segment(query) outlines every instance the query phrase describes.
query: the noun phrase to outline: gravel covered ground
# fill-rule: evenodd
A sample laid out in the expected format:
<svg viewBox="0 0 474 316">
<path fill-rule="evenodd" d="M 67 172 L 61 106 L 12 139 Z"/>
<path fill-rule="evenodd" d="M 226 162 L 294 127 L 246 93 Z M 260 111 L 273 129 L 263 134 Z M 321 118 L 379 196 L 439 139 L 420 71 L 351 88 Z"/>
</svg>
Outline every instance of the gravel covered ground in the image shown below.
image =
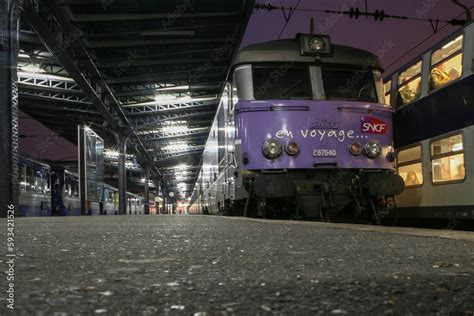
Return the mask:
<svg viewBox="0 0 474 316">
<path fill-rule="evenodd" d="M 179 314 L 187 315 L 312 314 L 403 314 L 474 315 L 474 238 L 456 239 L 417 236 L 329 227 L 325 224 L 313 225 L 304 223 L 270 222 L 207 216 L 121 216 L 50 218 L 16 218 L 15 314 L 26 315 L 132 315 Z M 5 307 L 6 292 L 2 289 L 0 315 L 9 314 Z M 3 252 L 0 261 L 7 270 L 7 258 Z M 5 237 L 5 220 L 1 220 L 2 233 Z"/>
</svg>

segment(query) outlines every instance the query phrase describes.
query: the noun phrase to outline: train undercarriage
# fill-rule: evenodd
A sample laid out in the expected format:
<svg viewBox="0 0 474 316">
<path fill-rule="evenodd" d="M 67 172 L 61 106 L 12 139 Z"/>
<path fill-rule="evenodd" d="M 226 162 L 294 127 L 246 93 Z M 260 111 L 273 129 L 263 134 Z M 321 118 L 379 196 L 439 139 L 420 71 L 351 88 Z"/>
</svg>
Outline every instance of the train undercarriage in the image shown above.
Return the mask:
<svg viewBox="0 0 474 316">
<path fill-rule="evenodd" d="M 391 214 L 393 214 L 396 207 L 393 196 L 402 192 L 404 185 L 403 180 L 397 175 L 389 172 L 377 170 L 372 171 L 348 169 L 326 169 L 320 170 L 263 171 L 247 173 L 243 180 L 248 198 L 239 200 L 228 200 L 222 210 L 223 215 L 231 215 L 270 218 L 311 219 L 316 219 L 324 221 L 332 221 L 348 217 L 355 220 L 370 221 L 380 224 Z"/>
</svg>

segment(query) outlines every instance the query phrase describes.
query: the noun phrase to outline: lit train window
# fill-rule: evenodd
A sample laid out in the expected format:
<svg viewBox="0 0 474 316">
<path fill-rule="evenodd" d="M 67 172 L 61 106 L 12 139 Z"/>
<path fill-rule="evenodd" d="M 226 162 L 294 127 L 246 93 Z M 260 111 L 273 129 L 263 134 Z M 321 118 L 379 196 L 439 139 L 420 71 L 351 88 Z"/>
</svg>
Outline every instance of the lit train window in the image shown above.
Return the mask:
<svg viewBox="0 0 474 316">
<path fill-rule="evenodd" d="M 421 151 L 421 146 L 414 147 L 399 151 L 397 155 L 398 169 L 398 174 L 404 179 L 406 188 L 420 186 L 423 184 L 423 169 Z"/>
<path fill-rule="evenodd" d="M 434 183 L 443 183 L 464 180 L 465 178 L 464 154 L 463 143 L 463 136 L 459 134 L 431 142 L 431 157 L 433 180 Z"/>
<path fill-rule="evenodd" d="M 35 191 L 36 193 L 43 194 L 43 176 L 41 171 L 36 171 L 35 174 L 35 186 L 36 190 Z"/>
<path fill-rule="evenodd" d="M 50 173 L 46 171 L 44 174 L 43 185 L 43 189 L 45 194 L 49 194 L 50 192 L 50 185 L 51 187 L 50 178 Z"/>
<path fill-rule="evenodd" d="M 71 182 L 73 183 L 72 190 L 72 196 L 76 198 L 80 197 L 79 196 L 79 180 L 77 179 L 75 179 Z"/>
<path fill-rule="evenodd" d="M 310 80 L 309 69 L 307 66 L 303 67 L 292 67 L 288 68 L 288 65 L 284 64 L 278 66 L 254 66 L 253 70 L 254 100 L 293 99 L 312 99 L 312 89 Z"/>
<path fill-rule="evenodd" d="M 439 49 L 433 52 L 431 57 L 430 90 L 436 89 L 460 77 L 462 73 L 462 50 L 463 36 L 461 35 L 447 43 Z"/>
<path fill-rule="evenodd" d="M 387 105 L 391 105 L 390 98 L 391 100 L 391 87 L 392 81 L 390 80 L 385 83 L 384 84 L 385 104 L 386 103 Z"/>
<path fill-rule="evenodd" d="M 421 71 L 422 63 L 423 62 L 419 61 L 405 70 L 399 74 L 398 79 L 397 105 L 398 106 L 405 105 L 412 102 L 416 100 L 420 97 L 421 89 Z"/>
<path fill-rule="evenodd" d="M 35 191 L 35 187 L 34 170 L 29 166 L 27 166 L 26 169 L 26 191 L 29 192 L 33 192 Z"/>
<path fill-rule="evenodd" d="M 23 165 L 19 165 L 18 172 L 18 177 L 19 187 L 21 191 L 26 191 L 26 183 L 25 170 L 25 166 Z"/>
<path fill-rule="evenodd" d="M 322 70 L 323 85 L 326 98 L 330 100 L 345 100 L 377 103 L 378 101 L 376 91 L 374 76 L 372 71 L 367 69 L 356 69 L 334 68 L 329 68 L 323 67 Z"/>
<path fill-rule="evenodd" d="M 68 197 L 71 197 L 71 191 L 72 193 L 71 187 L 71 183 L 67 183 L 66 188 L 66 195 L 67 193 Z"/>
</svg>

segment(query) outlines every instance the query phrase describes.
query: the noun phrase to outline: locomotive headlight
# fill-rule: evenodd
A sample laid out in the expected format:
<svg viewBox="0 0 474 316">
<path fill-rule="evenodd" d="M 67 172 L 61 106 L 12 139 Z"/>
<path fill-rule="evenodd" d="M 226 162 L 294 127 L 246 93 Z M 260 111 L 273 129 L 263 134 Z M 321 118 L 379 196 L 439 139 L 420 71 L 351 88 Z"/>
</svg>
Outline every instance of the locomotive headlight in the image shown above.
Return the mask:
<svg viewBox="0 0 474 316">
<path fill-rule="evenodd" d="M 387 155 L 386 157 L 389 162 L 394 162 L 396 158 L 396 155 L 391 145 L 388 150 Z"/>
<path fill-rule="evenodd" d="M 285 148 L 286 153 L 291 156 L 293 156 L 297 155 L 300 151 L 300 147 L 298 143 L 293 141 L 289 141 L 291 142 L 288 142 Z"/>
<path fill-rule="evenodd" d="M 264 156 L 269 159 L 275 159 L 279 157 L 282 153 L 282 147 L 280 143 L 277 140 L 273 139 L 269 139 L 263 144 L 263 148 L 262 148 Z"/>
<path fill-rule="evenodd" d="M 361 154 L 362 150 L 362 145 L 360 143 L 354 142 L 356 143 L 352 143 L 349 147 L 349 151 L 350 151 L 352 155 L 357 156 Z"/>
<path fill-rule="evenodd" d="M 315 36 L 311 38 L 310 37 L 308 44 L 309 48 L 313 51 L 317 52 L 324 51 L 326 47 L 326 43 L 325 42 L 321 37 Z"/>
<path fill-rule="evenodd" d="M 370 158 L 375 158 L 381 154 L 382 149 L 378 142 L 376 140 L 372 140 L 370 141 L 364 145 L 364 150 L 366 155 Z"/>
</svg>

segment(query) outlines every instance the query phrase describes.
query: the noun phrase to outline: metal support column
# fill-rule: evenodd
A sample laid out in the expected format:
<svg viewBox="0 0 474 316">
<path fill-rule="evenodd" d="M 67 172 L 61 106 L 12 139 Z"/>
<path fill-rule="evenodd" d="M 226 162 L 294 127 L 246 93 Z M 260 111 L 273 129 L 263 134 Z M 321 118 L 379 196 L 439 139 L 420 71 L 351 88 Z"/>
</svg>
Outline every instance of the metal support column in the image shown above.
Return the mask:
<svg viewBox="0 0 474 316">
<path fill-rule="evenodd" d="M 21 1 L 15 0 L 4 0 L 0 2 L 0 175 L 0 217 L 7 217 L 7 209 L 11 209 L 10 205 L 18 207 L 18 108 L 17 69 L 19 14 L 19 9 L 21 5 Z"/>
<path fill-rule="evenodd" d="M 126 154 L 127 142 L 130 134 L 119 133 L 118 138 L 118 153 L 119 151 L 118 160 L 118 178 L 119 200 L 119 215 L 127 215 L 127 197 L 126 192 L 127 188 L 126 161 Z"/>
<path fill-rule="evenodd" d="M 145 174 L 144 193 L 144 213 L 148 215 L 149 213 L 150 215 L 149 202 L 149 183 L 150 177 L 151 167 L 148 163 L 145 168 Z"/>
<path fill-rule="evenodd" d="M 154 178 L 155 184 L 155 192 L 156 192 L 155 196 L 157 197 L 161 197 L 160 190 L 160 179 L 157 177 Z M 161 203 L 157 202 L 156 205 L 156 214 L 160 214 Z M 156 202 L 156 197 L 155 200 Z"/>
</svg>

